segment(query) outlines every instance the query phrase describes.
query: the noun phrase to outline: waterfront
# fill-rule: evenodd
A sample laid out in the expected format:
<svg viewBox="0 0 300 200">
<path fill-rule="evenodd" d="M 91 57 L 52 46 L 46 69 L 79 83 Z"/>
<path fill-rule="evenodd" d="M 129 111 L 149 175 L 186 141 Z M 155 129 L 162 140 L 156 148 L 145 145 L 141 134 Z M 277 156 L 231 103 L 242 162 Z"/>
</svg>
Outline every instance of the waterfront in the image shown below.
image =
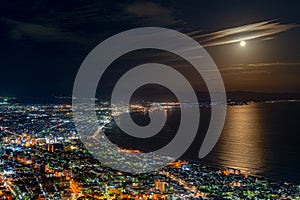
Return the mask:
<svg viewBox="0 0 300 200">
<path fill-rule="evenodd" d="M 58 199 L 126 199 L 233 199 L 244 198 L 277 199 L 281 198 L 295 199 L 299 198 L 300 186 L 286 181 L 285 177 L 279 181 L 253 176 L 247 173 L 249 169 L 244 172 L 242 167 L 234 166 L 229 159 L 227 166 L 216 163 L 217 158 L 213 159 L 214 163 L 201 163 L 192 161 L 194 157 L 192 153 L 197 154 L 198 150 L 194 144 L 184 157 L 190 162 L 174 162 L 157 171 L 135 175 L 115 170 L 96 160 L 92 154 L 88 152 L 80 140 L 72 121 L 71 106 L 66 104 L 47 104 L 33 105 L 10 103 L 9 99 L 3 98 L 1 102 L 0 128 L 2 141 L 0 151 L 1 158 L 0 163 L 0 198 L 13 199 Z M 136 163 L 129 161 L 141 152 L 134 147 L 147 148 L 138 141 L 133 141 L 126 137 L 113 126 L 108 125 L 110 117 L 110 109 L 107 102 L 100 102 L 96 109 L 99 115 L 100 127 L 106 129 L 108 136 L 115 139 L 122 138 L 132 150 L 121 148 L 113 149 L 100 139 L 97 147 L 104 158 L 129 167 L 135 167 Z M 173 124 L 178 110 L 177 104 L 161 104 L 161 109 L 166 109 L 170 117 L 163 131 L 153 138 L 152 142 L 145 142 L 156 148 L 166 143 L 166 139 L 172 137 Z M 229 112 L 240 119 L 245 119 L 245 124 L 255 123 L 255 121 L 248 121 L 246 117 L 242 118 L 240 112 L 250 115 L 244 108 L 256 108 L 263 104 L 252 104 L 245 106 L 237 106 L 229 107 Z M 134 119 L 140 119 L 139 123 L 147 123 L 144 106 L 132 105 L 135 111 L 131 111 Z M 161 161 L 147 155 L 143 158 L 146 164 L 157 163 Z M 125 164 L 124 157 L 116 157 L 116 152 L 120 152 L 129 159 Z M 216 156 L 214 151 L 203 161 L 209 161 L 210 156 Z M 225 135 L 224 133 L 219 143 L 213 151 L 217 150 Z M 254 168 L 255 163 L 248 162 L 248 167 Z M 201 105 L 204 111 L 208 111 L 209 106 Z M 125 112 L 125 106 L 117 108 Z M 294 161 L 295 168 L 298 162 Z M 196 138 L 195 143 L 200 143 Z M 208 119 L 203 117 L 204 122 Z M 228 150 L 224 152 L 232 152 Z"/>
<path fill-rule="evenodd" d="M 238 106 L 228 106 L 225 125 L 221 136 L 217 144 L 211 153 L 200 162 L 213 166 L 220 167 L 228 167 L 237 168 L 253 174 L 264 176 L 275 179 L 291 181 L 300 184 L 300 163 L 299 156 L 300 148 L 299 144 L 300 138 L 299 134 L 300 130 L 299 122 L 300 116 L 300 103 L 289 103 L 253 103 L 248 105 Z M 108 135 L 118 143 L 134 145 L 134 147 L 147 146 L 143 148 L 150 148 L 159 147 L 166 143 L 167 140 L 173 136 L 177 126 L 180 112 L 176 109 L 171 109 L 168 113 L 171 119 L 169 120 L 166 128 L 167 132 L 150 141 L 151 147 L 140 141 L 137 143 L 135 139 L 128 137 L 124 137 L 128 140 L 124 141 L 123 133 L 118 132 L 114 135 Z M 202 134 L 206 129 L 209 113 L 209 108 L 201 108 L 201 120 L 205 122 L 200 124 L 200 128 L 196 140 L 188 151 L 184 154 L 183 159 L 192 160 L 196 161 L 199 148 L 201 144 Z M 145 118 L 137 117 L 142 125 Z"/>
</svg>

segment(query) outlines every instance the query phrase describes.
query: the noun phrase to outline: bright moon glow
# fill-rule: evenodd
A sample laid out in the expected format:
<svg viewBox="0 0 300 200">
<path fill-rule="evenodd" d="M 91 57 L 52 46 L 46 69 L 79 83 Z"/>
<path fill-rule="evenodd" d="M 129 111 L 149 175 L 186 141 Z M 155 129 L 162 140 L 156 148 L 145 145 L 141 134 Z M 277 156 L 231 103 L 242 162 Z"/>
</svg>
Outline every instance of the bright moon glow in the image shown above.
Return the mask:
<svg viewBox="0 0 300 200">
<path fill-rule="evenodd" d="M 246 42 L 245 41 L 241 41 L 240 44 L 241 47 L 245 47 L 246 46 Z"/>
</svg>

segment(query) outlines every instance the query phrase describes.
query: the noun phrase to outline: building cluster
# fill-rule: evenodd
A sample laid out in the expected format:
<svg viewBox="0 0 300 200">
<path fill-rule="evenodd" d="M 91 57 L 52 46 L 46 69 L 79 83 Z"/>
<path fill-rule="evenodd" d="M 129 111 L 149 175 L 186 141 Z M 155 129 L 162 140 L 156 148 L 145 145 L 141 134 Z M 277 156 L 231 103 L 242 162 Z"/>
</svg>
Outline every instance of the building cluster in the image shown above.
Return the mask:
<svg viewBox="0 0 300 200">
<path fill-rule="evenodd" d="M 82 143 L 77 134 L 71 117 L 71 107 L 67 105 L 22 105 L 6 101 L 0 105 L 0 199 L 37 199 L 42 200 L 51 199 L 55 200 L 74 199 L 280 199 L 299 199 L 300 193 L 300 186 L 293 184 L 251 176 L 234 169 L 225 169 L 221 170 L 208 167 L 199 163 L 194 163 L 183 161 L 172 162 L 167 167 L 150 173 L 133 174 L 122 172 L 112 169 L 95 159 Z M 106 123 L 110 113 L 106 103 L 97 108 Z M 119 149 L 123 153 L 140 154 L 141 152 L 137 150 Z M 137 105 L 136 109 L 141 110 Z"/>
</svg>

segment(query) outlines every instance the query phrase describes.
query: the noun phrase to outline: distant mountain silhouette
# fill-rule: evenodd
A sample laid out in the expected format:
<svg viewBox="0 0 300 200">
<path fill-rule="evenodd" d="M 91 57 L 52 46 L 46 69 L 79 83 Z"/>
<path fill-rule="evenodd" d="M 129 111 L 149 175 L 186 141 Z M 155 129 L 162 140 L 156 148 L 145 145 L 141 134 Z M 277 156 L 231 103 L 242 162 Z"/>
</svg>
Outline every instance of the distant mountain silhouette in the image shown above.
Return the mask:
<svg viewBox="0 0 300 200">
<path fill-rule="evenodd" d="M 269 93 L 259 92 L 237 91 L 226 91 L 227 100 L 238 102 L 244 101 L 255 101 L 257 102 L 271 100 L 286 100 L 295 99 L 300 100 L 300 93 Z M 160 102 L 177 101 L 177 100 L 174 94 L 168 90 L 162 87 L 156 87 L 155 89 L 147 88 L 144 90 L 139 90 L 134 93 L 132 97 L 132 102 L 140 102 L 142 101 L 147 102 L 151 101 L 152 102 Z M 31 104 L 47 104 L 52 103 L 59 104 L 63 104 L 65 103 L 70 104 L 72 98 L 68 96 L 54 96 L 50 97 L 39 97 L 41 98 L 29 97 L 17 98 L 10 101 Z M 199 101 L 210 101 L 210 97 L 208 92 L 201 91 L 196 93 Z M 100 100 L 110 101 L 109 100 L 111 96 L 111 93 L 101 93 L 101 95 L 95 96 Z"/>
</svg>

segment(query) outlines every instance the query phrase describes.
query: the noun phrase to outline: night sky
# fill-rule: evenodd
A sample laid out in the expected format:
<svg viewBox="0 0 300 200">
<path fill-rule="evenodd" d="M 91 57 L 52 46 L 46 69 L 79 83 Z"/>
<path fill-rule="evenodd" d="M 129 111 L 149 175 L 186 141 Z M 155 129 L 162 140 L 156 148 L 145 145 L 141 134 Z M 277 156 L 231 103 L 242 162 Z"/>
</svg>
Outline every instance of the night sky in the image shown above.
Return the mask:
<svg viewBox="0 0 300 200">
<path fill-rule="evenodd" d="M 1 45 L 0 54 L 1 64 L 0 95 L 23 97 L 42 97 L 67 95 L 71 96 L 73 83 L 80 65 L 89 52 L 98 44 L 110 36 L 132 28 L 151 26 L 164 27 L 177 30 L 190 36 L 204 46 L 216 63 L 222 75 L 227 91 L 290 92 L 296 93 L 300 91 L 300 26 L 299 1 L 184 1 L 175 1 L 171 0 L 157 1 L 108 1 L 86 0 L 41 0 L 37 1 L 29 0 L 0 0 L 0 39 Z M 117 63 L 112 73 L 122 72 L 124 66 L 156 58 L 156 62 L 171 62 L 170 57 L 164 55 L 165 52 L 156 52 L 147 57 L 139 56 L 140 60 L 132 61 L 132 58 L 125 58 Z M 177 66 L 184 70 L 185 63 L 175 62 Z M 241 40 L 247 42 L 243 48 L 240 44 Z M 136 53 L 143 56 L 143 52 Z M 109 83 L 109 78 L 104 82 Z"/>
</svg>

